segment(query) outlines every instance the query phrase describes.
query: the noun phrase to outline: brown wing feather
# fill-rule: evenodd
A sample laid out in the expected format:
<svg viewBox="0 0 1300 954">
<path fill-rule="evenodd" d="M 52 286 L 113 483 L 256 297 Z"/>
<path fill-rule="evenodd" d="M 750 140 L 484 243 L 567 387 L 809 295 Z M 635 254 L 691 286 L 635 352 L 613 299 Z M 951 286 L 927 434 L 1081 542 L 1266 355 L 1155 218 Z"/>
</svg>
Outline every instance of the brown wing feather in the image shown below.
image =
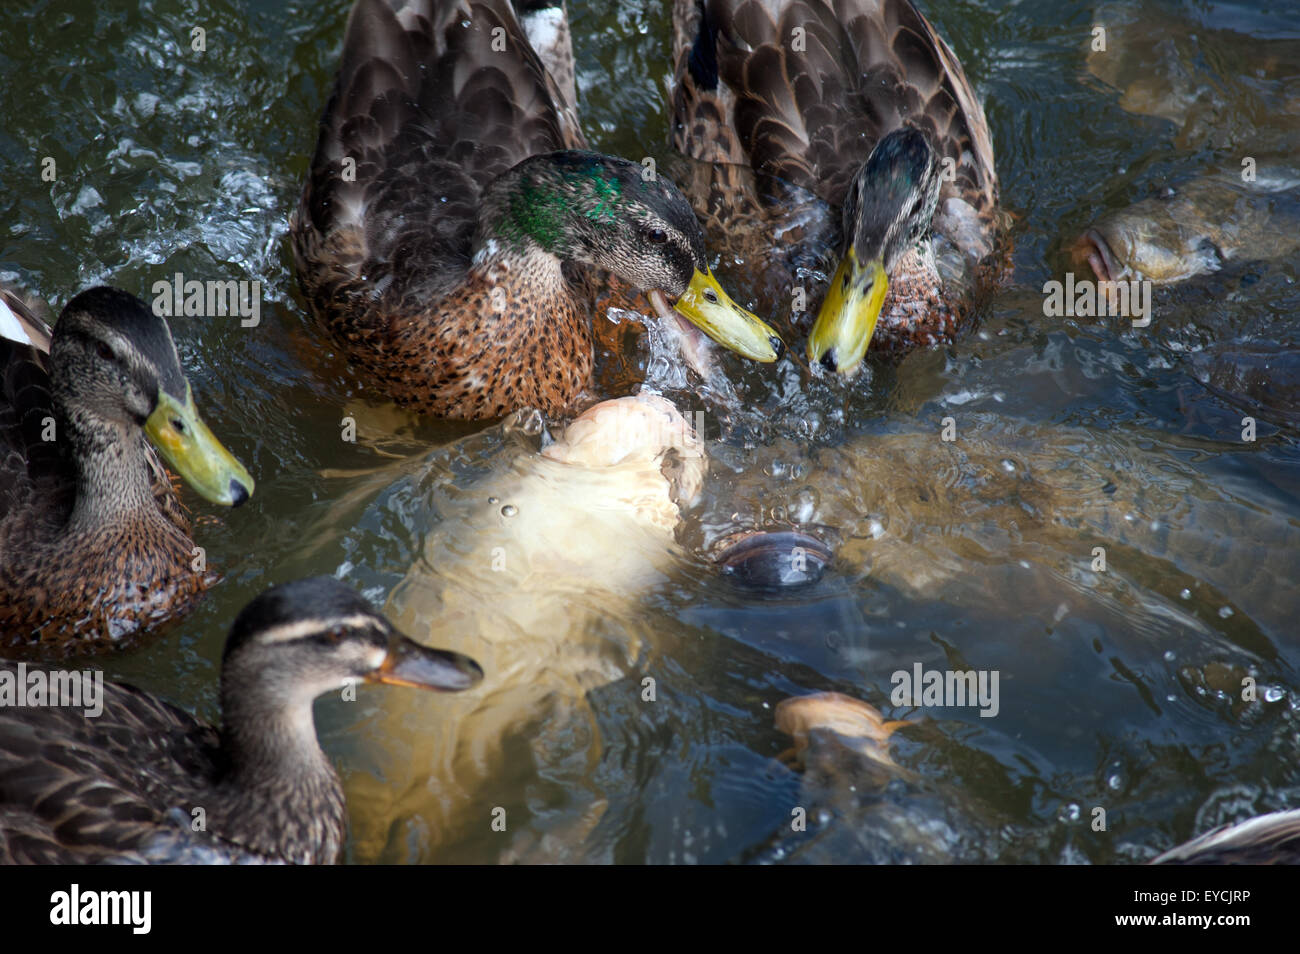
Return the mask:
<svg viewBox="0 0 1300 954">
<path fill-rule="evenodd" d="M 44 532 L 47 512 L 67 513 L 72 504 L 73 475 L 54 442 L 42 440 L 46 420 L 53 415 L 48 358 L 51 337 L 48 325 L 35 312 L 41 307 L 8 290 L 0 288 L 0 303 L 6 308 L 26 341 L 0 336 L 0 554 L 10 539 L 24 539 Z"/>
<path fill-rule="evenodd" d="M 907 123 L 929 130 L 943 157 L 951 158 L 956 178 L 945 183 L 941 200 L 960 198 L 990 230 L 998 195 L 992 148 L 982 108 L 956 58 L 928 22 L 907 0 L 675 0 L 674 145 L 685 154 L 703 161 L 743 163 L 759 173 L 778 177 L 839 206 L 850 180 L 881 136 Z"/>
<path fill-rule="evenodd" d="M 0 706 L 0 863 L 93 863 L 108 860 L 147 860 L 147 854 L 162 855 L 165 843 L 192 840 L 186 830 L 168 817 L 168 811 L 213 782 L 218 739 L 215 731 L 180 710 L 133 687 L 104 682 L 103 712 L 89 719 L 84 710 L 52 706 Z M 16 678 L 16 664 L 0 662 L 0 668 Z"/>
</svg>

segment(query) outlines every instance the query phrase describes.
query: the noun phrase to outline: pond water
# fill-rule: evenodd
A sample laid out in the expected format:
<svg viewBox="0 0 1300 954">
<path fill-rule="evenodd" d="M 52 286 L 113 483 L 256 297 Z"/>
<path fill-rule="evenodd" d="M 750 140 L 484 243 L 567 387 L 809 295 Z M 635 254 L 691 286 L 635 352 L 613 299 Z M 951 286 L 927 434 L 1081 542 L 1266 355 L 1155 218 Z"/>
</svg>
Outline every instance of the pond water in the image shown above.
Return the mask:
<svg viewBox="0 0 1300 954">
<path fill-rule="evenodd" d="M 518 637 L 531 662 L 494 707 L 391 689 L 317 703 L 321 742 L 339 764 L 350 799 L 350 860 L 710 862 L 796 859 L 1136 862 L 1217 823 L 1300 803 L 1300 458 L 1297 363 L 1300 257 L 1261 250 L 1186 284 L 1156 288 L 1150 328 L 1117 319 L 1045 318 L 1043 284 L 1070 269 L 1069 246 L 1093 220 L 1246 154 L 1298 157 L 1300 17 L 1290 4 L 924 3 L 986 102 L 1006 210 L 1013 214 L 1014 272 L 958 343 L 870 367 L 851 385 L 814 378 L 792 360 L 767 368 L 721 359 L 735 393 L 696 393 L 625 323 L 606 336 L 603 383 L 619 388 L 644 375 L 703 429 L 709 468 L 694 502 L 669 529 L 618 512 L 594 518 L 603 489 L 541 457 L 540 423 L 527 418 L 489 427 L 420 420 L 375 400 L 304 316 L 292 276 L 287 228 L 340 48 L 349 2 L 45 0 L 8 13 L 9 42 L 0 54 L 1 276 L 62 305 L 81 288 L 107 281 L 147 298 L 153 282 L 174 276 L 263 281 L 261 321 L 174 318 L 173 330 L 202 413 L 259 482 L 252 502 L 231 513 L 185 497 L 199 516 L 198 540 L 226 578 L 186 623 L 137 651 L 96 663 L 211 718 L 224 631 L 238 608 L 269 584 L 324 572 L 348 580 L 420 637 L 489 659 L 491 641 Z M 594 148 L 671 167 L 663 91 L 671 69 L 668 6 L 598 0 L 572 4 L 581 116 Z M 803 778 L 776 759 L 791 742 L 772 723 L 781 699 L 834 689 L 915 724 L 895 734 L 890 754 L 908 775 L 879 792 L 857 783 L 851 763 Z M 709 556 L 730 533 L 791 523 L 816 530 L 836 551 L 818 584 L 782 600 L 761 600 L 724 582 Z M 999 672 L 999 711 L 894 706 L 891 674 L 922 667 Z M 1110 17 L 1117 51 L 1145 36 L 1137 57 L 1172 88 L 1129 88 L 1146 74 L 1089 70 L 1091 26 Z M 718 262 L 725 287 L 746 303 L 740 265 Z M 523 569 L 493 571 L 497 545 Z M 790 830 L 795 807 L 810 811 L 808 831 Z M 206 53 L 190 50 L 191 27 L 206 30 Z M 1164 94 L 1185 103 L 1182 112 L 1150 104 Z M 1242 700 L 1244 677 L 1258 681 L 1258 699 Z M 1256 416 L 1255 440 L 1243 440 L 1243 416 Z M 43 158 L 54 158 L 57 180 L 41 180 Z M 357 440 L 343 441 L 343 418 L 357 422 Z"/>
</svg>

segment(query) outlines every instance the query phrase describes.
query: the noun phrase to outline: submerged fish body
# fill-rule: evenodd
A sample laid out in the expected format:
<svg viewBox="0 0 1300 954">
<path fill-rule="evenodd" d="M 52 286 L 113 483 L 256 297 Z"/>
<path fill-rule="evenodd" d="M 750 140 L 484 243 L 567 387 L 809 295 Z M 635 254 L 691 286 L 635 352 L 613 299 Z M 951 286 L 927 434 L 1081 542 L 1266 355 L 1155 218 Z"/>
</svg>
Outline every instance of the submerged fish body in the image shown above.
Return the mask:
<svg viewBox="0 0 1300 954">
<path fill-rule="evenodd" d="M 1192 356 L 1191 361 L 1194 375 L 1201 384 L 1219 396 L 1264 419 L 1294 427 L 1300 426 L 1300 354 L 1290 347 L 1247 341 L 1219 345 Z"/>
<path fill-rule="evenodd" d="M 1075 258 L 1086 262 L 1100 281 L 1149 280 L 1160 285 L 1177 282 L 1219 270 L 1228 262 L 1287 258 L 1300 248 L 1300 175 L 1291 169 L 1260 176 L 1255 182 L 1242 182 L 1239 175 L 1221 174 L 1198 177 L 1175 187 L 1162 196 L 1142 200 L 1122 210 L 1102 216 L 1079 239 L 1074 250 Z"/>
<path fill-rule="evenodd" d="M 357 861 L 430 860 L 438 847 L 456 854 L 456 841 L 494 820 L 479 799 L 491 780 L 534 769 L 551 780 L 564 776 L 575 788 L 600 750 L 599 731 L 585 698 L 588 691 L 623 679 L 646 649 L 635 625 L 641 595 L 665 578 L 677 559 L 674 535 L 680 512 L 700 490 L 705 470 L 704 448 L 684 416 L 669 401 L 650 394 L 604 401 L 585 412 L 545 449 L 501 460 L 493 471 L 468 487 L 436 486 L 425 504 L 441 516 L 436 530 L 424 539 L 421 554 L 392 593 L 385 613 L 418 640 L 433 643 L 444 634 L 452 644 L 477 646 L 485 676 L 481 685 L 440 712 L 409 699 L 382 713 L 382 738 L 405 741 L 363 753 L 368 768 L 349 779 L 348 789 L 358 808 L 351 821 Z M 516 819 L 523 806 L 511 805 L 509 831 L 526 840 L 529 830 Z M 527 844 L 502 839 L 502 858 L 528 851 Z M 562 764 L 554 763 L 550 753 L 570 747 L 576 753 Z M 590 803 L 587 816 L 593 825 L 603 808 Z"/>
<path fill-rule="evenodd" d="M 1090 34 L 1085 60 L 1088 72 L 1119 94 L 1117 106 L 1132 114 L 1167 120 L 1176 127 L 1176 146 L 1193 150 L 1210 146 L 1232 155 L 1289 154 L 1300 127 L 1300 88 L 1294 83 L 1294 64 L 1300 60 L 1300 37 L 1295 36 L 1293 23 L 1281 15 L 1215 6 L 1199 14 L 1195 9 L 1172 13 L 1166 5 L 1145 0 L 1120 0 L 1100 4 L 1093 12 L 1093 23 L 1105 29 L 1104 38 Z M 1222 63 L 1249 63 L 1249 69 L 1236 73 L 1221 68 Z"/>
<path fill-rule="evenodd" d="M 1073 249 L 1075 260 L 1087 264 L 1101 281 L 1143 278 L 1158 284 L 1178 282 L 1221 269 L 1227 262 L 1281 259 L 1300 247 L 1300 169 L 1295 168 L 1295 144 L 1300 136 L 1300 89 L 1294 80 L 1300 40 L 1277 15 L 1237 8 L 1172 14 L 1160 4 L 1115 0 L 1097 5 L 1092 19 L 1104 32 L 1092 36 L 1084 59 L 1089 73 L 1119 94 L 1117 106 L 1130 114 L 1157 118 L 1173 123 L 1173 148 L 1193 155 L 1209 150 L 1230 158 L 1222 169 L 1211 168 L 1160 195 L 1103 216 L 1079 238 Z M 1250 63 L 1250 69 L 1239 74 L 1222 69 L 1222 63 Z"/>
</svg>

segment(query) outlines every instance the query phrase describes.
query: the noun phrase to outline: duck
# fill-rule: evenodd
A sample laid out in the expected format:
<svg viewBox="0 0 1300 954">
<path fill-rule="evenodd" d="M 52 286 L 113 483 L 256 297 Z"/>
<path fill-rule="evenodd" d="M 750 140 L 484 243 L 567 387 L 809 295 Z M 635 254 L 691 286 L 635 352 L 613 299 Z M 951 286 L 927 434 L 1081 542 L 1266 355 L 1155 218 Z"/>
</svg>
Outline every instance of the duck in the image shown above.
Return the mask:
<svg viewBox="0 0 1300 954">
<path fill-rule="evenodd" d="M 339 777 L 319 746 L 311 709 L 315 697 L 363 682 L 453 692 L 472 688 L 484 675 L 475 660 L 461 654 L 425 647 L 407 638 L 347 585 L 328 576 L 276 585 L 254 598 L 235 617 L 223 652 L 220 682 L 221 726 L 213 726 L 140 689 L 82 674 L 80 699 L 70 691 L 60 705 L 0 705 L 0 862 L 41 864 L 118 863 L 334 863 L 341 859 L 346 836 L 346 809 Z M 26 663 L 0 662 L 0 693 L 22 679 L 28 687 L 46 682 L 46 671 L 25 669 Z"/>
<path fill-rule="evenodd" d="M 178 498 L 163 461 L 206 500 L 231 507 L 247 502 L 255 486 L 246 468 L 219 442 L 200 417 L 166 321 L 129 292 L 103 285 L 83 291 L 68 302 L 51 333 L 32 301 L 7 288 L 0 295 L 0 652 L 55 657 L 99 652 L 130 645 L 152 628 L 186 613 L 215 580 L 195 546 L 188 514 Z"/>
<path fill-rule="evenodd" d="M 836 261 L 807 341 L 808 362 L 844 376 L 857 370 L 874 338 L 880 351 L 896 353 L 949 340 L 957 333 L 980 289 L 996 279 L 1002 221 L 991 137 L 982 105 L 955 54 L 924 16 L 906 0 L 674 0 L 671 145 L 692 164 L 687 190 L 711 237 L 721 234 L 735 260 L 783 268 L 780 295 L 795 291 L 793 312 L 804 311 L 803 275 L 821 269 L 820 248 L 835 249 Z"/>
<path fill-rule="evenodd" d="M 640 291 L 662 321 L 696 330 L 749 359 L 770 364 L 784 349 L 774 329 L 730 299 L 710 270 L 701 226 L 678 187 L 642 163 L 589 151 L 576 117 L 563 5 L 529 2 L 523 24 L 509 0 L 357 0 L 349 17 L 336 86 L 323 116 L 317 145 L 291 226 L 297 278 L 309 312 L 368 384 L 398 404 L 445 419 L 488 420 L 530 406 L 556 417 L 571 409 L 591 380 L 593 364 L 592 303 L 605 275 Z M 530 42 L 529 28 L 560 77 L 558 81 Z"/>
</svg>

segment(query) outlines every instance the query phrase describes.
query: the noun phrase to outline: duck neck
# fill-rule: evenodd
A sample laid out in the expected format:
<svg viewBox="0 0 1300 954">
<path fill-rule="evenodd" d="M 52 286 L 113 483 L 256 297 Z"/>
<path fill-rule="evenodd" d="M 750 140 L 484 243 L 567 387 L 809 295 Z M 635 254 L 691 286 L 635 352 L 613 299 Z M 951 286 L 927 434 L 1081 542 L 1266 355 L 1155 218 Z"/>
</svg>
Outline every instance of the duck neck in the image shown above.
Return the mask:
<svg viewBox="0 0 1300 954">
<path fill-rule="evenodd" d="M 56 435 L 76 474 L 76 497 L 69 523 L 71 531 L 89 530 L 154 515 L 158 512 L 149 486 L 148 469 L 142 436 L 137 429 L 96 417 L 82 408 L 57 407 Z"/>
<path fill-rule="evenodd" d="M 218 832 L 263 855 L 306 863 L 335 862 L 346 834 L 343 794 L 339 778 L 318 744 L 312 709 L 314 692 L 295 683 L 292 672 L 278 676 L 235 656 L 223 665 L 221 696 L 223 717 L 221 741 L 225 763 L 220 785 L 223 797 L 219 806 L 214 807 Z"/>
<path fill-rule="evenodd" d="M 558 275 L 561 261 L 582 261 L 590 256 L 573 237 L 573 230 L 569 227 L 573 212 L 560 192 L 548 183 L 535 177 L 529 163 L 520 163 L 488 184 L 481 196 L 478 221 L 473 248 L 475 263 L 490 258 L 504 257 L 519 260 L 549 259 Z"/>
<path fill-rule="evenodd" d="M 482 196 L 468 282 L 486 288 L 491 311 L 502 313 L 507 320 L 518 321 L 519 315 L 502 303 L 514 303 L 533 295 L 546 300 L 570 293 L 561 267 L 563 260 L 573 258 L 564 223 L 565 210 L 554 200 L 552 194 L 530 184 L 516 166 L 492 182 Z M 491 300 L 495 295 L 499 299 L 495 306 Z"/>
</svg>

